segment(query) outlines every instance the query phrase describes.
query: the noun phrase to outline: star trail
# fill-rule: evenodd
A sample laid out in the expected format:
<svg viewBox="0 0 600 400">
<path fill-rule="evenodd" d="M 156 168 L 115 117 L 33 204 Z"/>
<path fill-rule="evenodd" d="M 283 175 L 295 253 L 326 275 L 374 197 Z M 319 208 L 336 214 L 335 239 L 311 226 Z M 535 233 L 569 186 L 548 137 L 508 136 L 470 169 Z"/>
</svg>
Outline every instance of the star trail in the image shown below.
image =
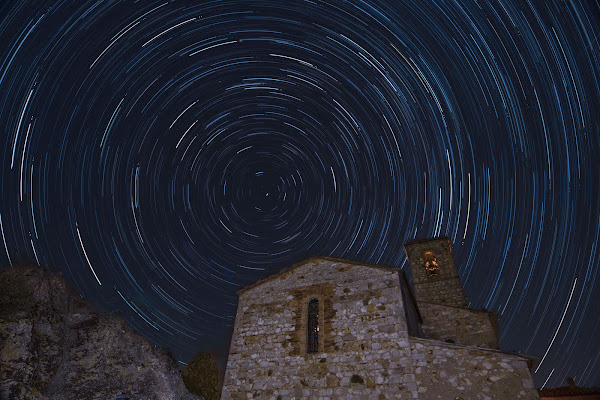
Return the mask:
<svg viewBox="0 0 600 400">
<path fill-rule="evenodd" d="M 106 309 L 119 311 L 136 329 L 185 363 L 197 350 L 226 349 L 236 307 L 236 290 L 307 257 L 324 255 L 402 267 L 407 264 L 402 244 L 411 239 L 448 235 L 471 308 L 485 308 L 498 312 L 502 348 L 538 358 L 534 376 L 538 387 L 562 386 L 568 375 L 580 386 L 600 386 L 600 289 L 598 245 L 600 238 L 600 3 L 596 0 L 452 0 L 338 0 L 100 1 L 16 0 L 0 4 L 0 121 L 3 141 L 0 182 L 0 263 L 8 267 L 29 261 L 64 273 L 85 296 Z"/>
</svg>

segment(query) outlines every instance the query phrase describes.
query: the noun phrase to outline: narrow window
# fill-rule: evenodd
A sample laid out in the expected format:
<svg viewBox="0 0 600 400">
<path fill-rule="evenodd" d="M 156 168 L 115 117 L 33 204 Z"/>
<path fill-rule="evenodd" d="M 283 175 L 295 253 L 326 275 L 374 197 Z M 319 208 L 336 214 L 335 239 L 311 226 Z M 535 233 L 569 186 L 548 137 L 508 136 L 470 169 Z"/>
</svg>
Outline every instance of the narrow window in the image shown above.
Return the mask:
<svg viewBox="0 0 600 400">
<path fill-rule="evenodd" d="M 310 353 L 318 352 L 318 345 L 319 323 L 318 317 L 319 309 L 319 303 L 317 299 L 311 299 L 308 304 L 307 333 L 307 352 Z"/>
</svg>

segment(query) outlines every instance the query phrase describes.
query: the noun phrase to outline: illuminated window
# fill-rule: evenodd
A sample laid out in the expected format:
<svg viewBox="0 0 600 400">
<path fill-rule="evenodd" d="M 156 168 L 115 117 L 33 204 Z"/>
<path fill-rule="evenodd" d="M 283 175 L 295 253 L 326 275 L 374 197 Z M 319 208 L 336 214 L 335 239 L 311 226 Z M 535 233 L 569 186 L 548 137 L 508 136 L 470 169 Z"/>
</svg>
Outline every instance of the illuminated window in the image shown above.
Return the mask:
<svg viewBox="0 0 600 400">
<path fill-rule="evenodd" d="M 311 299 L 308 304 L 307 333 L 307 352 L 310 353 L 318 352 L 318 346 L 319 324 L 318 316 L 319 310 L 319 303 L 317 299 Z"/>
<path fill-rule="evenodd" d="M 424 265 L 427 275 L 430 276 L 438 275 L 439 273 L 439 266 L 436 259 L 435 253 L 431 251 L 426 251 L 424 254 Z"/>
</svg>

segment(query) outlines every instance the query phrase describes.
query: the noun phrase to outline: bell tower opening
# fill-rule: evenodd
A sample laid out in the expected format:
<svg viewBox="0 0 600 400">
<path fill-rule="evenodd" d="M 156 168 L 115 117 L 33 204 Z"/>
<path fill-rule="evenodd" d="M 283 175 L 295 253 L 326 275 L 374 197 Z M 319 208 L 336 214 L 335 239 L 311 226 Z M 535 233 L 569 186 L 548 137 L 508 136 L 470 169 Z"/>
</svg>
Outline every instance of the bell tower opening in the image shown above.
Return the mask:
<svg viewBox="0 0 600 400">
<path fill-rule="evenodd" d="M 432 251 L 426 251 L 423 256 L 424 260 L 425 260 L 424 265 L 428 275 L 431 276 L 438 275 L 439 271 L 439 265 L 437 264 L 437 260 L 434 252 Z"/>
</svg>

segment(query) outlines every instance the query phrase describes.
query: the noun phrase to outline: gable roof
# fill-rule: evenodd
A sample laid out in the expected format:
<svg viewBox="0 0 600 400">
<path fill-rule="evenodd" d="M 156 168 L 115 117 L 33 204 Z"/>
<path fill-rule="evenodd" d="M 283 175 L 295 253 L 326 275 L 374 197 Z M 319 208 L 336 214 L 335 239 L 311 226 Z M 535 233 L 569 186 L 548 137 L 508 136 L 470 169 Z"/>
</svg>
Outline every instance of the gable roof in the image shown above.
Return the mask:
<svg viewBox="0 0 600 400">
<path fill-rule="evenodd" d="M 323 260 L 335 262 L 340 262 L 351 265 L 360 266 L 393 272 L 402 270 L 398 267 L 394 267 L 382 265 L 368 263 L 344 259 L 325 256 L 313 256 L 281 270 L 244 287 L 240 289 L 236 292 L 239 296 L 248 290 L 261 285 L 271 280 L 287 274 L 311 262 Z"/>
</svg>

